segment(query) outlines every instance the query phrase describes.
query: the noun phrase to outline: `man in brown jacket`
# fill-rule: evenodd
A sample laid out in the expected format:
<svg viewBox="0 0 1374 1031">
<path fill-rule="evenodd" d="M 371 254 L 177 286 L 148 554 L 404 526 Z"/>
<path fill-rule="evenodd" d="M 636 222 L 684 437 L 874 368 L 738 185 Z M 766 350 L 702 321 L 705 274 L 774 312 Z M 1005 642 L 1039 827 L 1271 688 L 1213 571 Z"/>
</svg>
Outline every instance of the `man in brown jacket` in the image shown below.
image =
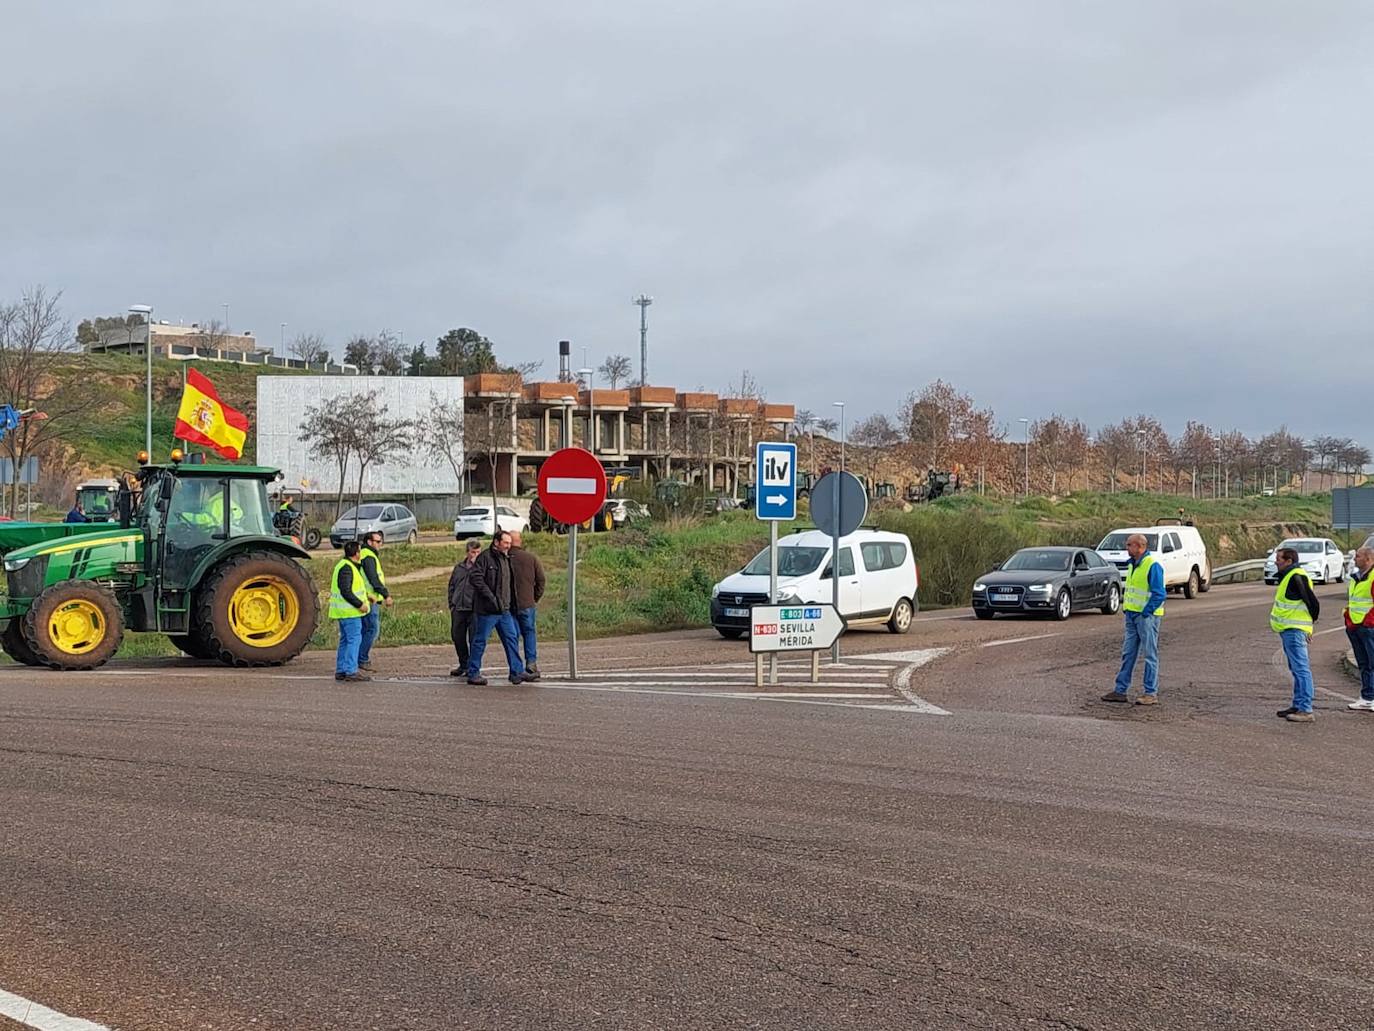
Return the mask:
<svg viewBox="0 0 1374 1031">
<path fill-rule="evenodd" d="M 511 548 L 510 555 L 513 585 L 513 609 L 523 646 L 527 680 L 537 680 L 540 674 L 537 664 L 536 621 L 537 613 L 536 607 L 544 594 L 546 581 L 544 570 L 537 557 L 523 548 L 522 533 L 514 530 L 511 534 Z"/>
</svg>

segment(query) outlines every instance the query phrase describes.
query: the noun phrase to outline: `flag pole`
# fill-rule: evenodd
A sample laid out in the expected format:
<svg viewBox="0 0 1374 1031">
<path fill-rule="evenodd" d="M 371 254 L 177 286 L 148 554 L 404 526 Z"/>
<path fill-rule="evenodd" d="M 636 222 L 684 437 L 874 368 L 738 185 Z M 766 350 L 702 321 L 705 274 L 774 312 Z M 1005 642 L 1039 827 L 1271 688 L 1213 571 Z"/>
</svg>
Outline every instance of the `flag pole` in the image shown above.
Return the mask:
<svg viewBox="0 0 1374 1031">
<path fill-rule="evenodd" d="M 182 396 L 184 399 L 187 383 L 186 360 L 182 360 L 182 371 L 183 389 Z M 179 439 L 176 435 L 176 420 L 174 417 L 171 448 L 175 448 Z M 181 397 L 178 400 L 178 409 L 180 409 Z M 150 454 L 150 463 L 153 457 Z"/>
</svg>

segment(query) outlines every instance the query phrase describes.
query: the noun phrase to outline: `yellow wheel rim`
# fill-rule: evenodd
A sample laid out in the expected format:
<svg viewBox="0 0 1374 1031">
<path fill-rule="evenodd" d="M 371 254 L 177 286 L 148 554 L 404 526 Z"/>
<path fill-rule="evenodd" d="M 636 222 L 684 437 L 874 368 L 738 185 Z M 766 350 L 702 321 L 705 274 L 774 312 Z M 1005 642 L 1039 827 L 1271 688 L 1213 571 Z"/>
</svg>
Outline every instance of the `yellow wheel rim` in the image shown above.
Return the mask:
<svg viewBox="0 0 1374 1031">
<path fill-rule="evenodd" d="M 49 620 L 49 634 L 52 644 L 61 652 L 72 655 L 83 655 L 96 649 L 105 639 L 108 629 L 104 614 L 98 606 L 84 599 L 77 599 L 64 604 L 55 609 Z"/>
<path fill-rule="evenodd" d="M 228 621 L 237 639 L 251 646 L 265 648 L 276 646 L 290 636 L 299 623 L 300 607 L 295 590 L 283 579 L 273 576 L 263 576 L 244 581 L 234 592 L 229 603 Z"/>
</svg>

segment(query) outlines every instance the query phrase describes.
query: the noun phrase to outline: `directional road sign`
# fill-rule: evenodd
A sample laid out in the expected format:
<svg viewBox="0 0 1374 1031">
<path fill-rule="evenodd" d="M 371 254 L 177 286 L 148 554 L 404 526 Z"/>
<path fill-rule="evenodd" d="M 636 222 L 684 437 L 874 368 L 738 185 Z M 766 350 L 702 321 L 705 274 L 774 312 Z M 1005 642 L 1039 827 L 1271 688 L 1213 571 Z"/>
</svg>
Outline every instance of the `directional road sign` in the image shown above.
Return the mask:
<svg viewBox="0 0 1374 1031">
<path fill-rule="evenodd" d="M 757 606 L 751 607 L 750 651 L 754 653 L 784 651 L 820 651 L 830 647 L 846 627 L 845 621 L 831 604 L 813 605 Z"/>
<path fill-rule="evenodd" d="M 538 477 L 538 496 L 548 514 L 560 523 L 575 525 L 590 519 L 600 511 L 606 499 L 607 483 L 604 468 L 595 456 L 582 448 L 564 448 L 551 455 L 541 466 Z"/>
<path fill-rule="evenodd" d="M 841 537 L 849 535 L 862 524 L 867 512 L 867 496 L 862 482 L 852 474 L 846 471 L 827 473 L 814 484 L 810 497 L 811 515 L 818 529 L 833 537 Z M 838 508 L 836 504 L 835 477 L 839 477 Z"/>
<path fill-rule="evenodd" d="M 796 445 L 791 443 L 759 442 L 756 446 L 756 518 L 765 521 L 788 521 L 796 518 L 797 477 L 796 472 Z"/>
</svg>

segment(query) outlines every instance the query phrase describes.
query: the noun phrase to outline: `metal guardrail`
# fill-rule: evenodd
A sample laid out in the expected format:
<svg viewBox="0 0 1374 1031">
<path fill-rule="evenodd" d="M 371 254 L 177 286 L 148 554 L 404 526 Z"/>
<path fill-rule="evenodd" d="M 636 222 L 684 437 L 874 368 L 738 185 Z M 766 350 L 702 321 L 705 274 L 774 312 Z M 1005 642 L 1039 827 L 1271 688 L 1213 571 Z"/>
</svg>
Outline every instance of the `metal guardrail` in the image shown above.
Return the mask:
<svg viewBox="0 0 1374 1031">
<path fill-rule="evenodd" d="M 1258 572 L 1262 574 L 1268 558 L 1247 560 L 1213 568 L 1211 572 L 1211 583 L 1229 582 L 1239 579 L 1243 580 L 1246 574 L 1252 572 Z"/>
</svg>

